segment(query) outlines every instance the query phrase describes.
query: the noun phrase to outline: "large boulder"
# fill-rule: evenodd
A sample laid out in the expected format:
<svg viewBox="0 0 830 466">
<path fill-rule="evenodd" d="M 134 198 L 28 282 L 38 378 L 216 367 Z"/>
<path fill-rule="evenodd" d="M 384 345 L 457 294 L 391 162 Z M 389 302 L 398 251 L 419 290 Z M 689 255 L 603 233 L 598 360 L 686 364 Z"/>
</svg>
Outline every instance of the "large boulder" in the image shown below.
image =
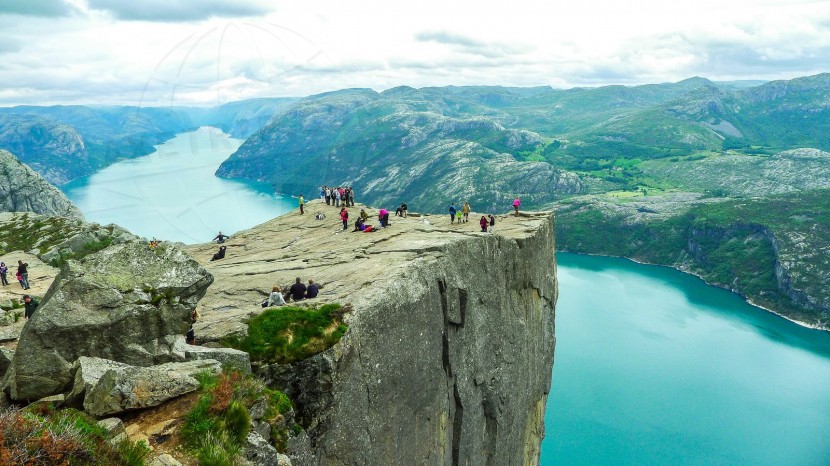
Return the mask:
<svg viewBox="0 0 830 466">
<path fill-rule="evenodd" d="M 81 356 L 97 357 L 136 366 L 146 366 L 184 360 L 184 355 L 177 344 L 179 336 L 185 334 L 190 324 L 190 313 L 213 280 L 212 276 L 200 265 L 176 247 L 165 244 L 153 249 L 138 240 L 113 245 L 78 261 L 70 260 L 65 264 L 44 298 L 37 312 L 24 328 L 10 369 L 4 381 L 4 390 L 15 400 L 31 400 L 66 391 L 73 377 L 73 363 Z"/>
<path fill-rule="evenodd" d="M 95 416 L 103 416 L 116 414 L 127 411 L 157 406 L 163 402 L 199 389 L 199 383 L 194 376 L 200 372 L 221 373 L 221 364 L 214 360 L 203 360 L 183 363 L 168 363 L 150 367 L 125 367 L 107 370 L 85 393 L 83 407 L 88 414 Z M 89 381 L 81 381 L 85 386 Z"/>
</svg>

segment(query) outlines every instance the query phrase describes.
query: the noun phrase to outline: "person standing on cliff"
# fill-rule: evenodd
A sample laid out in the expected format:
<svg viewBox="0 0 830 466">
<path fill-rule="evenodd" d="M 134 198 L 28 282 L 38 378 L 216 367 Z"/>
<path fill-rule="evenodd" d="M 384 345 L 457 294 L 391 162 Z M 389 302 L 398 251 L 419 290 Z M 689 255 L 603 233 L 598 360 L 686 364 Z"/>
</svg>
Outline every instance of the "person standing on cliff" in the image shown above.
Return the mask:
<svg viewBox="0 0 830 466">
<path fill-rule="evenodd" d="M 24 290 L 28 290 L 30 288 L 30 284 L 28 278 L 28 264 L 23 262 L 24 261 L 20 260 L 18 262 L 17 276 L 19 277 L 19 281 L 21 285 Z"/>
<path fill-rule="evenodd" d="M 451 218 L 451 224 L 454 224 L 457 210 L 453 203 L 451 203 L 451 204 L 448 210 L 449 210 L 449 214 Z"/>
<path fill-rule="evenodd" d="M 349 188 L 349 199 L 351 206 L 354 206 L 354 200 L 355 196 L 354 193 L 354 189 L 351 185 Z"/>
<path fill-rule="evenodd" d="M 469 202 L 470 201 L 465 201 L 465 202 L 462 208 L 463 218 L 463 222 L 468 222 L 469 220 L 469 213 L 471 212 L 471 208 Z"/>
<path fill-rule="evenodd" d="M 2 281 L 2 285 L 5 286 L 9 284 L 7 277 L 8 269 L 8 268 L 4 262 L 0 262 L 0 278 Z"/>
<path fill-rule="evenodd" d="M 348 213 L 345 207 L 342 207 L 340 212 L 340 216 L 343 226 L 343 231 L 345 231 L 348 227 Z"/>
<path fill-rule="evenodd" d="M 481 232 L 487 232 L 488 226 L 489 224 L 487 219 L 485 216 L 481 216 L 480 222 Z"/>
<path fill-rule="evenodd" d="M 304 214 L 304 201 L 303 196 L 301 193 L 298 198 L 300 213 L 300 214 Z"/>
<path fill-rule="evenodd" d="M 495 221 L 495 217 L 491 214 L 489 214 L 489 231 L 492 232 L 494 231 Z"/>
<path fill-rule="evenodd" d="M 335 206 L 338 207 L 340 206 L 341 199 L 340 188 L 336 188 L 332 191 L 334 191 L 334 195 L 335 201 L 336 202 Z"/>
<path fill-rule="evenodd" d="M 331 201 L 331 189 L 327 186 L 324 187 L 325 197 L 325 201 L 327 205 L 330 205 Z"/>
<path fill-rule="evenodd" d="M 519 209 L 521 205 L 521 201 L 520 201 L 519 197 L 516 197 L 513 202 L 512 205 L 515 211 L 515 216 L 519 217 Z"/>
<path fill-rule="evenodd" d="M 28 294 L 23 296 L 24 306 L 24 315 L 26 319 L 31 318 L 38 306 L 38 303 Z"/>
</svg>

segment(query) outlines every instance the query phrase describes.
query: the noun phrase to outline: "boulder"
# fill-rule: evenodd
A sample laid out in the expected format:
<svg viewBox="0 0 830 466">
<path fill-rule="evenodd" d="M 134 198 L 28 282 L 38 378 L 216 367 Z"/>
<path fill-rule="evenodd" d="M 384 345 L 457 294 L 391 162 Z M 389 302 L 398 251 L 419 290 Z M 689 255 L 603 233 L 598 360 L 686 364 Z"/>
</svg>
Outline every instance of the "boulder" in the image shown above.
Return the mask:
<svg viewBox="0 0 830 466">
<path fill-rule="evenodd" d="M 231 348 L 213 348 L 190 345 L 185 345 L 185 359 L 189 361 L 194 360 L 198 360 L 211 359 L 219 361 L 223 367 L 227 367 L 231 369 L 237 370 L 245 374 L 251 373 L 251 366 L 249 353 Z"/>
<path fill-rule="evenodd" d="M 0 326 L 8 326 L 14 324 L 16 320 L 15 317 L 15 311 L 12 310 L 8 311 L 0 311 Z"/>
<path fill-rule="evenodd" d="M 22 331 L 15 356 L 4 384 L 4 390 L 15 400 L 30 400 L 65 391 L 73 378 L 73 363 L 82 356 L 96 357 L 139 367 L 183 360 L 184 355 L 178 350 L 177 337 L 185 334 L 190 324 L 190 313 L 214 279 L 204 268 L 173 245 L 165 244 L 151 251 L 143 241 L 129 241 L 114 245 L 76 261 L 70 260 L 62 269 L 44 298 L 37 312 Z"/>
<path fill-rule="evenodd" d="M 197 373 L 206 372 L 217 374 L 221 372 L 221 365 L 215 360 L 194 361 L 181 363 L 168 363 L 150 367 L 134 367 L 95 358 L 83 358 L 76 379 L 76 384 L 71 393 L 78 399 L 83 392 L 83 408 L 89 415 L 102 416 L 156 406 L 168 400 L 199 389 L 199 383 L 194 377 Z M 83 371 L 85 365 L 89 370 Z"/>
<path fill-rule="evenodd" d="M 118 418 L 113 417 L 100 420 L 97 424 L 107 430 L 108 438 L 115 438 L 125 433 L 125 427 L 122 421 Z"/>
<path fill-rule="evenodd" d="M 0 347 L 0 378 L 4 375 L 10 366 L 14 355 L 15 351 L 4 347 Z"/>
<path fill-rule="evenodd" d="M 268 466 L 278 464 L 278 452 L 271 444 L 256 431 L 252 431 L 247 435 L 245 450 L 245 458 L 253 465 L 260 466 Z"/>
</svg>

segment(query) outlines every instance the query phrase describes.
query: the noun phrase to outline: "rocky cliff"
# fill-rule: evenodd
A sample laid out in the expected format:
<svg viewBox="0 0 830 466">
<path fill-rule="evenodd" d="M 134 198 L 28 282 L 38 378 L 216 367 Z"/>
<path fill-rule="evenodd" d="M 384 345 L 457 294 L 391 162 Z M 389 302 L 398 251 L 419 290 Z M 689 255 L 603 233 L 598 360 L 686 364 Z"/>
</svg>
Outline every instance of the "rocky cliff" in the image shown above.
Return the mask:
<svg viewBox="0 0 830 466">
<path fill-rule="evenodd" d="M 82 218 L 82 214 L 66 197 L 63 193 L 30 168 L 21 162 L 13 154 L 0 149 L 0 212 L 31 212 L 54 216 Z"/>
<path fill-rule="evenodd" d="M 257 366 L 255 372 L 293 397 L 304 432 L 288 444 L 295 465 L 398 464 L 461 464 L 506 465 L 538 464 L 545 406 L 550 387 L 554 344 L 554 310 L 556 299 L 553 216 L 549 213 L 527 214 L 520 217 L 497 217 L 496 233 L 481 233 L 474 213 L 469 224 L 453 225 L 443 216 L 392 218 L 392 226 L 374 233 L 341 232 L 335 208 L 312 201 L 302 216 L 296 211 L 239 234 L 229 241 L 226 259 L 209 262 L 216 245 L 189 246 L 189 250 L 216 279 L 199 305 L 203 317 L 196 327 L 197 340 L 215 340 L 246 330 L 240 319 L 263 311 L 258 304 L 274 284 L 287 285 L 299 276 L 323 285 L 319 298 L 302 304 L 349 303 L 354 310 L 346 317 L 349 330 L 336 346 L 307 360 L 289 365 Z M 314 220 L 314 213 L 326 213 L 326 219 Z M 351 209 L 353 218 L 361 206 Z"/>
</svg>

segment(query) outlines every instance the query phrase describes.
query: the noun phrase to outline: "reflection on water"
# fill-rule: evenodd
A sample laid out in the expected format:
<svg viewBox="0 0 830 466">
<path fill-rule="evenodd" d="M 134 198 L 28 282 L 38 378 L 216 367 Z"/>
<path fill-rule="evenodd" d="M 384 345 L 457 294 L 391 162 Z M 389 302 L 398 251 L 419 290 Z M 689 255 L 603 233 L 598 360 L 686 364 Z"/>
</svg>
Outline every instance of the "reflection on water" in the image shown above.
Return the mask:
<svg viewBox="0 0 830 466">
<path fill-rule="evenodd" d="M 214 176 L 215 169 L 242 144 L 215 128 L 203 127 L 196 131 L 181 134 L 157 147 L 157 151 L 145 157 L 120 162 L 86 178 L 74 181 L 64 188 L 67 195 L 83 212 L 88 220 L 104 224 L 115 223 L 141 236 L 193 243 L 209 241 L 221 229 L 226 235 L 256 225 L 282 214 L 295 207 L 295 202 L 290 198 L 273 194 L 271 187 L 263 183 L 253 183 L 221 179 Z"/>
<path fill-rule="evenodd" d="M 542 465 L 603 464 L 632 464 L 825 465 L 830 463 L 830 333 L 804 328 L 747 304 L 733 293 L 706 285 L 699 279 L 667 268 L 641 265 L 622 259 L 558 254 L 560 295 L 556 311 L 557 345 L 552 387 L 546 418 L 547 435 L 543 443 Z"/>
</svg>

